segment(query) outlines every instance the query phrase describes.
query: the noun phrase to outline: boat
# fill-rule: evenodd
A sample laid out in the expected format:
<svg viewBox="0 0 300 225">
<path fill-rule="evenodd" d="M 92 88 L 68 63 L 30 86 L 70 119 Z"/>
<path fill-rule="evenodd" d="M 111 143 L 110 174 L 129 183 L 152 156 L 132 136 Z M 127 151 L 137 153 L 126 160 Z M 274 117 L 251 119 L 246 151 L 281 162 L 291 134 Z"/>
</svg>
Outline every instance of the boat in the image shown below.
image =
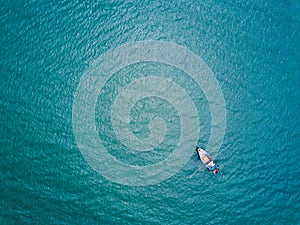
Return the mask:
<svg viewBox="0 0 300 225">
<path fill-rule="evenodd" d="M 217 174 L 219 170 L 218 166 L 214 161 L 212 157 L 203 149 L 199 147 L 196 147 L 196 150 L 199 158 L 202 162 L 203 164 L 211 173 L 216 174 Z"/>
</svg>

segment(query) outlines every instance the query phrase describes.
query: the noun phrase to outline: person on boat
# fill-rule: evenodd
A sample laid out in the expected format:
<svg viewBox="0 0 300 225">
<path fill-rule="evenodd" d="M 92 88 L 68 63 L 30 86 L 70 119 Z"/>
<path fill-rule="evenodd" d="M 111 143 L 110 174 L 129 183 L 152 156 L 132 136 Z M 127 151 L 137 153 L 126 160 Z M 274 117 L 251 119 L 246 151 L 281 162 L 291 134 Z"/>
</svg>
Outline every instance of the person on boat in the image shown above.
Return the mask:
<svg viewBox="0 0 300 225">
<path fill-rule="evenodd" d="M 206 163 L 206 168 L 211 172 L 215 174 L 217 174 L 219 170 L 218 166 L 212 161 L 210 161 L 207 165 Z"/>
<path fill-rule="evenodd" d="M 217 165 L 216 164 L 212 167 L 208 168 L 208 170 L 215 174 L 217 174 L 219 171 L 219 169 Z"/>
</svg>

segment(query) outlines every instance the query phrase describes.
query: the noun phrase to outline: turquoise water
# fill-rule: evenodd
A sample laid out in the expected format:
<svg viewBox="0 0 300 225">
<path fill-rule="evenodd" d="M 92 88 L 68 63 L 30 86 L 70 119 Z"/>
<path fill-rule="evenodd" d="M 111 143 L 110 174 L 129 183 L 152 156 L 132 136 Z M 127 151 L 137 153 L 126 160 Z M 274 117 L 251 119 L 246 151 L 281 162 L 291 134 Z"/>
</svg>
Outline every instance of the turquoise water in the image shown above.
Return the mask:
<svg viewBox="0 0 300 225">
<path fill-rule="evenodd" d="M 299 176 L 300 125 L 299 16 L 300 7 L 298 1 L 258 1 L 233 3 L 225 1 L 198 1 L 193 3 L 184 1 L 170 1 L 163 3 L 148 1 L 50 1 L 4 1 L 0 2 L 0 40 L 1 62 L 0 104 L 1 114 L 0 130 L 1 142 L 1 197 L 0 212 L 1 224 L 299 224 L 300 218 Z M 81 78 L 96 59 L 110 50 L 124 44 L 145 40 L 160 40 L 175 43 L 195 53 L 210 67 L 222 90 L 226 106 L 226 130 L 222 146 L 215 156 L 220 168 L 220 173 L 214 177 L 202 168 L 195 153 L 178 173 L 159 183 L 145 186 L 129 186 L 113 182 L 95 171 L 83 157 L 74 137 L 72 121 L 72 112 L 75 94 Z M 136 154 L 120 143 L 112 130 L 109 110 L 119 87 L 126 86 L 141 74 L 163 71 L 160 77 L 167 77 L 183 87 L 195 104 L 200 113 L 201 129 L 198 144 L 205 147 L 211 134 L 209 104 L 203 93 L 183 71 L 150 62 L 137 64 L 117 72 L 105 85 L 97 101 L 95 122 L 99 135 L 107 149 L 113 156 L 129 164 L 138 165 L 148 165 L 164 159 L 171 153 L 180 136 L 180 117 L 173 106 L 164 99 L 144 99 L 132 109 L 130 128 L 138 138 L 146 138 L 150 135 L 147 125 L 151 119 L 149 113 L 164 119 L 169 130 L 162 144 L 153 151 Z"/>
</svg>

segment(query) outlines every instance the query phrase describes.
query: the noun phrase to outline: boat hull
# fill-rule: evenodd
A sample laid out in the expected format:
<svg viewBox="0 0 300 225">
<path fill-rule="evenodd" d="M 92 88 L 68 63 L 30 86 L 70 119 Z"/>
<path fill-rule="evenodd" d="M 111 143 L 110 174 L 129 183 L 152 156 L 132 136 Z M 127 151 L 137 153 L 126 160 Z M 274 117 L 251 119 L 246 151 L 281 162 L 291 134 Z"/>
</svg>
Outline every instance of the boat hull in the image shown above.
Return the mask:
<svg viewBox="0 0 300 225">
<path fill-rule="evenodd" d="M 215 163 L 213 159 L 206 151 L 199 147 L 196 150 L 199 158 L 202 162 L 205 167 L 211 172 L 214 174 L 218 173 L 218 167 Z"/>
</svg>

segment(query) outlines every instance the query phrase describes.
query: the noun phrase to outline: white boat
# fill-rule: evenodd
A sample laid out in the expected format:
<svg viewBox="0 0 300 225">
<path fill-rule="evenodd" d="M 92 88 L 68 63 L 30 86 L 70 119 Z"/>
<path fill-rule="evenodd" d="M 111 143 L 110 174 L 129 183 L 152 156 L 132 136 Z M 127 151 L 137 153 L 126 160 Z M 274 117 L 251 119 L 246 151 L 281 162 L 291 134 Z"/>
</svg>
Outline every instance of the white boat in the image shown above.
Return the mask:
<svg viewBox="0 0 300 225">
<path fill-rule="evenodd" d="M 213 159 L 206 151 L 199 147 L 196 147 L 196 150 L 200 160 L 201 160 L 203 164 L 208 170 L 214 174 L 217 174 L 219 170 L 218 165 L 216 165 Z"/>
</svg>

